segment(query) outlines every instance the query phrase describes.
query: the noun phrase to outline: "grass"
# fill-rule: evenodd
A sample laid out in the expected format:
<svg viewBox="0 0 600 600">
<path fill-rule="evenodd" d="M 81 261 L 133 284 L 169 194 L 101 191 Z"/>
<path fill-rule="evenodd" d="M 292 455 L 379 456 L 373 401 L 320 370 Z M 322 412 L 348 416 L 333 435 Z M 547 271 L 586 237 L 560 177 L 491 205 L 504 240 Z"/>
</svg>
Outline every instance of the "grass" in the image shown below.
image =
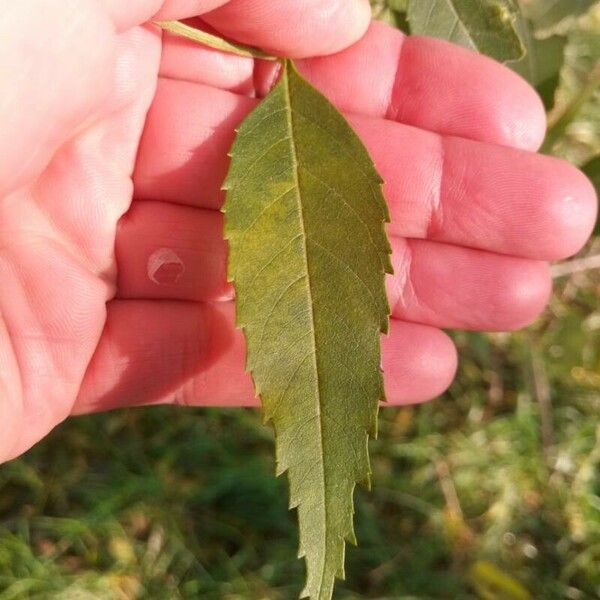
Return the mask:
<svg viewBox="0 0 600 600">
<path fill-rule="evenodd" d="M 587 269 L 558 278 L 550 307 L 533 327 L 515 334 L 454 333 L 461 357 L 460 373 L 449 392 L 427 405 L 382 410 L 380 439 L 371 444 L 375 491 L 357 493 L 357 530 L 360 546 L 347 551 L 348 580 L 337 587 L 337 600 L 379 599 L 588 600 L 600 596 L 600 270 Z M 255 411 L 161 407 L 77 418 L 62 425 L 25 456 L 0 467 L 0 600 L 172 600 L 287 600 L 297 596 L 303 581 L 303 564 L 295 558 L 297 545 L 295 515 L 287 511 L 286 480 L 274 478 L 272 435 Z M 583 258 L 600 254 L 600 237 L 581 254 Z"/>
</svg>

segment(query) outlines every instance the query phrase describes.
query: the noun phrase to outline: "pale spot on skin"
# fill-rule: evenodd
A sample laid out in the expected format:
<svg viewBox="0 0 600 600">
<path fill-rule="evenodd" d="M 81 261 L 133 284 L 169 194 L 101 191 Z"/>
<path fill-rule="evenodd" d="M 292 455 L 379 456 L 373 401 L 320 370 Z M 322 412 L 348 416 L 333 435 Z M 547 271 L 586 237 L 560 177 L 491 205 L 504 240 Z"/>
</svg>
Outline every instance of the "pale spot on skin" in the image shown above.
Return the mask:
<svg viewBox="0 0 600 600">
<path fill-rule="evenodd" d="M 227 289 L 221 294 L 217 295 L 214 299 L 214 301 L 219 302 L 224 302 L 231 301 L 235 298 L 235 294 L 234 289 L 232 285 L 228 285 Z"/>
<path fill-rule="evenodd" d="M 163 285 L 176 284 L 181 278 L 186 270 L 183 262 L 179 256 L 170 248 L 159 248 L 150 255 L 147 265 L 147 273 L 150 280 L 158 285 Z"/>
</svg>

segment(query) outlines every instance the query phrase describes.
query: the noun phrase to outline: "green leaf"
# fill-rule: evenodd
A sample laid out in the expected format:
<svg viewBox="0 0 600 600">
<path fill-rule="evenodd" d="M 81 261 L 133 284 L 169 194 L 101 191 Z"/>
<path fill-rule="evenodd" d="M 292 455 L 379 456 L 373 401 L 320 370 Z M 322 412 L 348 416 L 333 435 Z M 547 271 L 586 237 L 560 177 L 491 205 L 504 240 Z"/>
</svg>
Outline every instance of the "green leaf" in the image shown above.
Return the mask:
<svg viewBox="0 0 600 600">
<path fill-rule="evenodd" d="M 554 27 L 562 21 L 568 18 L 578 16 L 586 12 L 598 0 L 520 0 L 523 12 L 527 17 L 534 22 L 537 29 L 546 29 Z"/>
<path fill-rule="evenodd" d="M 565 50 L 565 60 L 560 73 L 560 82 L 556 94 L 555 106 L 549 116 L 549 129 L 543 150 L 579 165 L 583 164 L 600 153 L 600 2 L 588 14 L 578 20 L 577 27 L 570 32 Z"/>
<path fill-rule="evenodd" d="M 247 366 L 262 401 L 265 419 L 272 421 L 276 432 L 278 474 L 288 472 L 290 487 L 290 507 L 297 507 L 300 533 L 299 556 L 306 557 L 307 581 L 302 596 L 317 600 L 329 600 L 336 577 L 344 577 L 344 541 L 356 542 L 353 527 L 353 492 L 356 482 L 369 484 L 368 436 L 376 434 L 378 404 L 384 395 L 380 361 L 380 332 L 387 331 L 389 310 L 384 284 L 385 272 L 391 272 L 390 249 L 383 226 L 389 217 L 381 189 L 381 181 L 364 146 L 337 110 L 297 72 L 291 61 L 285 61 L 280 82 L 241 125 L 231 153 L 232 161 L 226 182 L 225 229 L 230 248 L 229 275 L 235 286 L 237 302 L 237 324 L 244 329 L 247 345 Z"/>
<path fill-rule="evenodd" d="M 518 60 L 523 57 L 524 49 L 515 27 L 518 11 L 512 0 L 409 0 L 408 9 L 408 19 L 412 34 L 427 35 L 447 40 L 488 55 L 500 61 Z"/>
<path fill-rule="evenodd" d="M 511 68 L 527 80 L 530 84 L 536 88 L 542 99 L 547 110 L 553 106 L 555 92 L 559 82 L 559 74 L 564 61 L 564 51 L 566 43 L 566 38 L 562 36 L 553 36 L 546 39 L 536 39 L 531 21 L 522 17 L 517 20 L 517 29 L 526 49 L 526 54 L 520 61 L 507 63 Z"/>
</svg>

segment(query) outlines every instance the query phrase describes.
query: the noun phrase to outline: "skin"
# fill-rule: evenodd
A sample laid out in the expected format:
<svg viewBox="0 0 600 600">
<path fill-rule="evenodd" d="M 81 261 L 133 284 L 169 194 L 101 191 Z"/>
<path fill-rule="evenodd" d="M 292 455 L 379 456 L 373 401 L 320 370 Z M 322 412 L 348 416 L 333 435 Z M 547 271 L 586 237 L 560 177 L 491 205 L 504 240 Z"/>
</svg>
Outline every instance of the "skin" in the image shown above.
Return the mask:
<svg viewBox="0 0 600 600">
<path fill-rule="evenodd" d="M 244 373 L 244 340 L 233 324 L 233 293 L 225 278 L 226 248 L 222 240 L 221 187 L 234 128 L 276 78 L 273 65 L 219 53 L 158 32 L 148 20 L 202 16 L 202 25 L 238 41 L 297 58 L 303 73 L 346 113 L 367 146 L 386 182 L 384 191 L 391 210 L 395 274 L 387 282 L 393 313 L 390 335 L 382 340 L 387 397 L 393 405 L 424 401 L 442 392 L 454 377 L 457 353 L 442 327 L 505 331 L 527 325 L 544 308 L 551 286 L 547 262 L 573 255 L 586 242 L 595 220 L 596 200 L 591 184 L 569 164 L 535 154 L 544 136 L 544 111 L 534 92 L 518 77 L 496 63 L 440 41 L 410 37 L 371 21 L 366 0 L 129 0 L 20 0 L 4 7 L 0 20 L 0 87 L 0 461 L 20 455 L 70 415 L 130 405 L 165 403 L 232 406 L 256 405 L 249 376 Z"/>
</svg>

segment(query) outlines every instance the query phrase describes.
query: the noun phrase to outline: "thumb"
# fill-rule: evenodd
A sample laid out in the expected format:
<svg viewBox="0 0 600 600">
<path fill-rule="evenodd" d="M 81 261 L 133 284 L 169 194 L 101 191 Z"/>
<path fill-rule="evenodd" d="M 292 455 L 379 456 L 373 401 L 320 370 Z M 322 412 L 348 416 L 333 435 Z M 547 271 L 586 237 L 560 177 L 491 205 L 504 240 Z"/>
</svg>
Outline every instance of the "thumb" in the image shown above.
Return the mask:
<svg viewBox="0 0 600 600">
<path fill-rule="evenodd" d="M 225 35 L 237 41 L 259 47 L 276 54 L 297 58 L 301 58 L 335 53 L 353 44 L 364 35 L 370 23 L 371 11 L 368 0 L 280 0 L 276 2 L 269 0 L 232 0 L 220 8 L 203 15 L 203 19 Z"/>
<path fill-rule="evenodd" d="M 0 17 L 0 38 L 3 46 L 0 55 L 0 197 L 19 187 L 29 183 L 44 169 L 58 147 L 73 135 L 78 127 L 97 112 L 110 91 L 115 61 L 116 43 L 114 24 L 100 4 L 87 0 L 20 0 L 4 4 Z"/>
<path fill-rule="evenodd" d="M 156 19 L 178 19 L 201 15 L 204 20 L 225 36 L 237 41 L 262 48 L 273 53 L 296 58 L 331 54 L 352 45 L 364 35 L 370 23 L 371 10 L 369 0 L 176 0 L 166 0 Z"/>
</svg>

